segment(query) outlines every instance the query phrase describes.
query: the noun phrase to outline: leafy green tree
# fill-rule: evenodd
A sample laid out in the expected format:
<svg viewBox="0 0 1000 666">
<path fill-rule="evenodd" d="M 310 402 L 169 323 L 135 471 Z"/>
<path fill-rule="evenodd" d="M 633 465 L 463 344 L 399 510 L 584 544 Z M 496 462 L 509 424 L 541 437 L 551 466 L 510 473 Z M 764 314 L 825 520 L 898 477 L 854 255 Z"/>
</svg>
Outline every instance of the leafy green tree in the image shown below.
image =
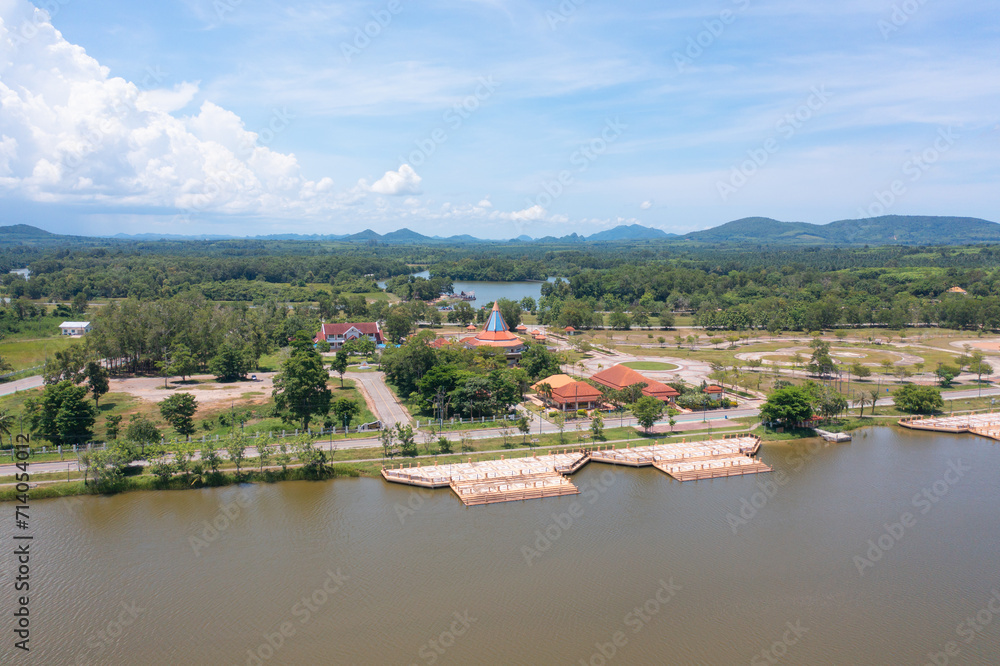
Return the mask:
<svg viewBox="0 0 1000 666">
<path fill-rule="evenodd" d="M 835 368 L 834 362 L 830 354 L 830 344 L 816 337 L 810 344 L 813 350 L 808 366 L 809 372 L 814 375 L 825 376 L 832 374 Z"/>
<path fill-rule="evenodd" d="M 160 441 L 161 437 L 160 433 L 153 422 L 143 416 L 135 413 L 130 419 L 129 425 L 126 427 L 124 439 L 128 442 L 139 443 L 143 448 L 143 452 L 145 446 Z"/>
<path fill-rule="evenodd" d="M 384 328 L 389 340 L 393 342 L 397 342 L 409 335 L 413 328 L 414 324 L 414 320 L 409 310 L 404 306 L 400 305 L 390 309 L 387 315 Z"/>
<path fill-rule="evenodd" d="M 789 426 L 809 419 L 813 414 L 810 397 L 806 391 L 799 387 L 792 386 L 774 391 L 768 395 L 766 402 L 760 407 L 760 417 L 767 422 L 777 422 Z"/>
<path fill-rule="evenodd" d="M 253 365 L 253 360 L 246 345 L 241 343 L 235 343 L 226 339 L 219 347 L 209 363 L 209 371 L 221 381 L 232 381 L 246 378 Z"/>
<path fill-rule="evenodd" d="M 559 432 L 559 443 L 564 445 L 565 441 L 565 437 L 564 435 L 566 423 L 566 417 L 562 412 L 558 412 L 554 418 L 554 422 Z"/>
<path fill-rule="evenodd" d="M 954 379 L 959 375 L 960 371 L 959 369 L 942 363 L 940 363 L 935 373 L 939 380 L 939 384 L 942 388 L 946 388 L 950 387 Z"/>
<path fill-rule="evenodd" d="M 167 459 L 166 451 L 160 451 L 156 457 L 154 457 L 149 466 L 149 471 L 156 477 L 157 481 L 161 487 L 169 484 L 169 482 L 175 471 L 175 465 Z"/>
<path fill-rule="evenodd" d="M 893 391 L 893 396 L 896 406 L 902 411 L 915 414 L 928 414 L 942 411 L 944 405 L 940 390 L 933 387 L 908 384 Z"/>
<path fill-rule="evenodd" d="M 239 431 L 235 431 L 226 438 L 225 448 L 230 461 L 233 462 L 236 468 L 236 477 L 240 478 L 241 468 L 246 456 L 246 450 L 248 446 L 248 441 L 245 435 Z"/>
<path fill-rule="evenodd" d="M 186 477 L 190 476 L 191 468 L 191 464 L 194 454 L 194 446 L 191 442 L 183 441 L 178 441 L 173 444 L 172 449 L 174 456 L 174 465 L 177 471 L 184 474 Z"/>
<path fill-rule="evenodd" d="M 400 452 L 404 455 L 410 457 L 416 456 L 418 452 L 413 430 L 412 426 L 399 423 L 395 425 L 394 439 L 399 443 Z"/>
<path fill-rule="evenodd" d="M 530 344 L 522 354 L 518 364 L 524 369 L 532 380 L 559 374 L 562 359 L 559 354 L 548 350 L 544 344 Z"/>
<path fill-rule="evenodd" d="M 393 453 L 393 448 L 395 441 L 395 430 L 390 427 L 383 427 L 379 434 L 379 439 L 383 449 L 383 456 L 392 458 Z"/>
<path fill-rule="evenodd" d="M 290 357 L 283 363 L 281 372 L 274 378 L 273 394 L 276 408 L 287 422 L 301 421 L 303 429 L 308 429 L 310 422 L 315 415 L 324 416 L 329 412 L 332 396 L 332 392 L 328 385 L 329 376 L 321 357 L 311 346 L 294 350 Z"/>
<path fill-rule="evenodd" d="M 664 409 L 664 403 L 658 399 L 651 396 L 643 396 L 636 401 L 632 407 L 632 411 L 638 422 L 647 433 L 657 420 L 662 416 Z"/>
<path fill-rule="evenodd" d="M 448 321 L 461 323 L 464 326 L 468 326 L 476 317 L 475 311 L 469 303 L 464 301 L 460 301 L 455 305 L 453 310 L 448 315 Z"/>
<path fill-rule="evenodd" d="M 331 368 L 340 375 L 342 389 L 344 385 L 344 374 L 346 373 L 348 366 L 348 353 L 342 349 L 337 351 L 335 356 L 331 363 Z"/>
<path fill-rule="evenodd" d="M 349 426 L 354 417 L 360 413 L 361 409 L 357 402 L 348 398 L 343 397 L 336 400 L 333 404 L 332 409 L 338 420 L 346 430 Z"/>
<path fill-rule="evenodd" d="M 968 367 L 968 371 L 977 375 L 977 383 L 981 383 L 983 375 L 989 375 L 993 373 L 993 369 L 992 365 L 985 361 L 984 355 L 981 352 L 977 351 L 972 354 L 970 363 Z"/>
<path fill-rule="evenodd" d="M 309 476 L 320 478 L 324 475 L 327 461 L 327 456 L 325 452 L 316 448 L 311 440 L 304 439 L 296 445 L 296 454 L 298 458 L 303 464 L 303 471 Z"/>
<path fill-rule="evenodd" d="M 275 454 L 275 462 L 282 467 L 282 473 L 287 472 L 287 467 L 291 460 L 291 456 L 288 451 L 286 444 L 282 443 L 278 448 L 279 453 Z"/>
<path fill-rule="evenodd" d="M 106 438 L 109 440 L 115 440 L 118 438 L 120 431 L 120 426 L 122 419 L 122 415 L 108 415 L 105 419 Z"/>
<path fill-rule="evenodd" d="M 264 441 L 260 441 L 257 447 L 259 471 L 263 473 L 265 467 L 270 463 L 273 453 L 268 446 L 266 440 Z"/>
<path fill-rule="evenodd" d="M 592 418 L 590 427 L 593 438 L 596 441 L 604 441 L 604 421 L 599 411 L 595 411 Z"/>
<path fill-rule="evenodd" d="M 180 376 L 183 382 L 186 378 L 198 372 L 199 364 L 197 359 L 191 352 L 187 346 L 181 343 L 177 343 L 171 349 L 169 355 L 169 361 L 166 369 L 170 376 Z"/>
<path fill-rule="evenodd" d="M 850 367 L 851 372 L 859 379 L 864 379 L 871 376 L 871 369 L 864 365 L 859 362 L 854 362 Z"/>
<path fill-rule="evenodd" d="M 526 443 L 527 439 L 527 436 L 530 432 L 530 421 L 527 416 L 523 415 L 517 420 L 517 426 L 518 430 L 522 433 L 523 437 L 523 443 Z"/>
<path fill-rule="evenodd" d="M 74 344 L 62 350 L 55 351 L 46 363 L 43 369 L 43 376 L 45 384 L 55 384 L 61 381 L 68 380 L 75 384 L 84 380 L 84 370 L 87 362 L 88 352 L 82 344 Z"/>
<path fill-rule="evenodd" d="M 202 446 L 200 453 L 201 461 L 206 465 L 208 465 L 212 473 L 218 473 L 222 459 L 220 455 L 219 450 L 215 443 L 211 441 L 206 441 Z"/>
<path fill-rule="evenodd" d="M 609 315 L 609 325 L 616 330 L 628 330 L 631 328 L 632 320 L 627 313 L 621 310 L 617 309 Z"/>
<path fill-rule="evenodd" d="M 31 427 L 55 445 L 84 443 L 92 438 L 93 434 L 92 430 L 96 419 L 96 408 L 86 400 L 87 389 L 68 380 L 64 380 L 58 383 L 46 386 L 39 404 L 30 399 L 24 403 Z"/>
<path fill-rule="evenodd" d="M 162 416 L 180 435 L 189 436 L 195 432 L 193 417 L 197 409 L 197 401 L 191 393 L 181 392 L 170 396 L 159 403 L 159 408 Z"/>
<path fill-rule="evenodd" d="M 107 393 L 110 387 L 108 373 L 104 366 L 98 362 L 90 360 L 87 364 L 84 372 L 89 389 L 93 396 L 95 405 L 98 406 L 100 397 Z"/>
</svg>

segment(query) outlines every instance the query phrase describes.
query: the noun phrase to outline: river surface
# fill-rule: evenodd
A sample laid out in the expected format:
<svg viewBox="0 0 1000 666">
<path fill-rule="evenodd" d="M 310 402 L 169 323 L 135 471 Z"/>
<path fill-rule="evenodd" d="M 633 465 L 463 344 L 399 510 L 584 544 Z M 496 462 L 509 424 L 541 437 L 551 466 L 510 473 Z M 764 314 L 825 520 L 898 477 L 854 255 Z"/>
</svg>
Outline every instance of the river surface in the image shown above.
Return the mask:
<svg viewBox="0 0 1000 666">
<path fill-rule="evenodd" d="M 1000 664 L 1000 620 L 987 607 L 1000 582 L 1000 446 L 974 436 L 903 432 L 883 428 L 861 431 L 849 445 L 808 441 L 764 446 L 761 456 L 780 473 L 680 484 L 654 469 L 617 468 L 591 463 L 573 478 L 583 495 L 467 508 L 448 490 L 421 491 L 375 479 L 344 479 L 33 502 L 30 658 L 13 654 L 10 609 L 14 593 L 5 580 L 0 663 L 65 664 L 901 664 L 922 665 L 953 640 L 951 664 Z M 12 547 L 3 547 L 0 562 L 9 573 Z M 205 521 L 218 523 L 219 534 L 203 533 Z M 5 522 L 13 523 L 14 505 L 4 503 Z M 977 631 L 962 622 L 978 615 Z"/>
<path fill-rule="evenodd" d="M 502 282 L 480 281 L 453 281 L 455 295 L 464 292 L 475 292 L 476 299 L 470 302 L 475 306 L 481 306 L 491 303 L 500 298 L 505 298 L 516 301 L 520 301 L 526 296 L 530 296 L 537 302 L 541 296 L 541 287 L 544 282 L 538 281 Z M 430 278 L 429 270 L 412 274 L 417 277 Z M 385 288 L 385 281 L 377 283 L 380 288 Z M 553 283 L 557 278 L 553 277 L 546 280 Z"/>
</svg>

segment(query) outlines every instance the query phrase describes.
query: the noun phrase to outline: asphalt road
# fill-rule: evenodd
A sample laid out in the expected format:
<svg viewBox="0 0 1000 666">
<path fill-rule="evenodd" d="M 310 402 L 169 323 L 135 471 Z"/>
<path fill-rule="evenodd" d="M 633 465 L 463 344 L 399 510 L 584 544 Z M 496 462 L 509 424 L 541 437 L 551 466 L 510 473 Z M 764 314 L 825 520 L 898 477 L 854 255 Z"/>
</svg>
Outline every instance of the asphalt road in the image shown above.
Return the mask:
<svg viewBox="0 0 1000 666">
<path fill-rule="evenodd" d="M 355 381 L 376 417 L 381 421 L 384 427 L 391 427 L 398 423 L 407 423 L 411 421 L 410 416 L 402 405 L 398 403 L 390 389 L 386 386 L 383 372 L 371 372 L 345 373 L 344 377 Z"/>
<path fill-rule="evenodd" d="M 12 394 L 24 390 L 36 388 L 43 386 L 43 377 L 40 375 L 36 375 L 17 380 L 9 383 L 0 384 L 0 396 Z"/>
</svg>

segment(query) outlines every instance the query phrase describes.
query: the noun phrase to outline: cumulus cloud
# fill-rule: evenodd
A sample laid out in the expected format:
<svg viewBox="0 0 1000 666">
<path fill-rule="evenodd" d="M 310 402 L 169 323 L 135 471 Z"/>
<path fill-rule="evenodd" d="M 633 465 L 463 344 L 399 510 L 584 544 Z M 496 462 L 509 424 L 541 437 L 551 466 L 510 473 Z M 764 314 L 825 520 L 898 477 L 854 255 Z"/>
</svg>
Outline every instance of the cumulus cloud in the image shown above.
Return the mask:
<svg viewBox="0 0 1000 666">
<path fill-rule="evenodd" d="M 190 105 L 198 91 L 198 84 L 184 82 L 170 89 L 158 89 L 162 76 L 140 86 L 110 74 L 80 46 L 69 43 L 52 25 L 48 14 L 24 0 L 5 0 L 0 3 L 0 186 L 35 201 L 78 203 L 94 201 L 121 205 L 168 207 L 207 212 L 298 215 L 328 211 L 341 203 L 328 177 L 314 182 L 303 177 L 296 156 L 271 151 L 258 133 L 247 130 L 239 116 L 206 100 L 194 115 L 177 117 L 172 114 Z M 289 114 L 279 115 L 266 126 L 269 139 L 293 122 Z"/>
<path fill-rule="evenodd" d="M 417 194 L 421 194 L 420 185 L 423 179 L 407 164 L 403 164 L 398 171 L 387 171 L 383 177 L 371 185 L 371 191 L 379 194 L 396 196 Z"/>
<path fill-rule="evenodd" d="M 653 201 L 649 200 L 645 201 L 640 204 L 640 209 L 642 210 L 646 210 L 650 209 L 653 205 Z"/>
</svg>

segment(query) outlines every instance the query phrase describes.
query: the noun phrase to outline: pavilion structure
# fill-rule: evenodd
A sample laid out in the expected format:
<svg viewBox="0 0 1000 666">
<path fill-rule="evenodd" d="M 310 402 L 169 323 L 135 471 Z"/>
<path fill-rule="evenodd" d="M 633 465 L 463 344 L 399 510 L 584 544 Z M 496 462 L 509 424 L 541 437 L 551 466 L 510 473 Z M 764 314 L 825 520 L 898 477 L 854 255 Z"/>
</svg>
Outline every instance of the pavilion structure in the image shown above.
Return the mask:
<svg viewBox="0 0 1000 666">
<path fill-rule="evenodd" d="M 498 303 L 495 303 L 484 329 L 475 336 L 462 339 L 462 343 L 470 347 L 477 347 L 486 346 L 503 350 L 507 357 L 508 363 L 516 363 L 522 353 L 526 347 L 525 342 L 510 330 L 500 311 Z"/>
</svg>

